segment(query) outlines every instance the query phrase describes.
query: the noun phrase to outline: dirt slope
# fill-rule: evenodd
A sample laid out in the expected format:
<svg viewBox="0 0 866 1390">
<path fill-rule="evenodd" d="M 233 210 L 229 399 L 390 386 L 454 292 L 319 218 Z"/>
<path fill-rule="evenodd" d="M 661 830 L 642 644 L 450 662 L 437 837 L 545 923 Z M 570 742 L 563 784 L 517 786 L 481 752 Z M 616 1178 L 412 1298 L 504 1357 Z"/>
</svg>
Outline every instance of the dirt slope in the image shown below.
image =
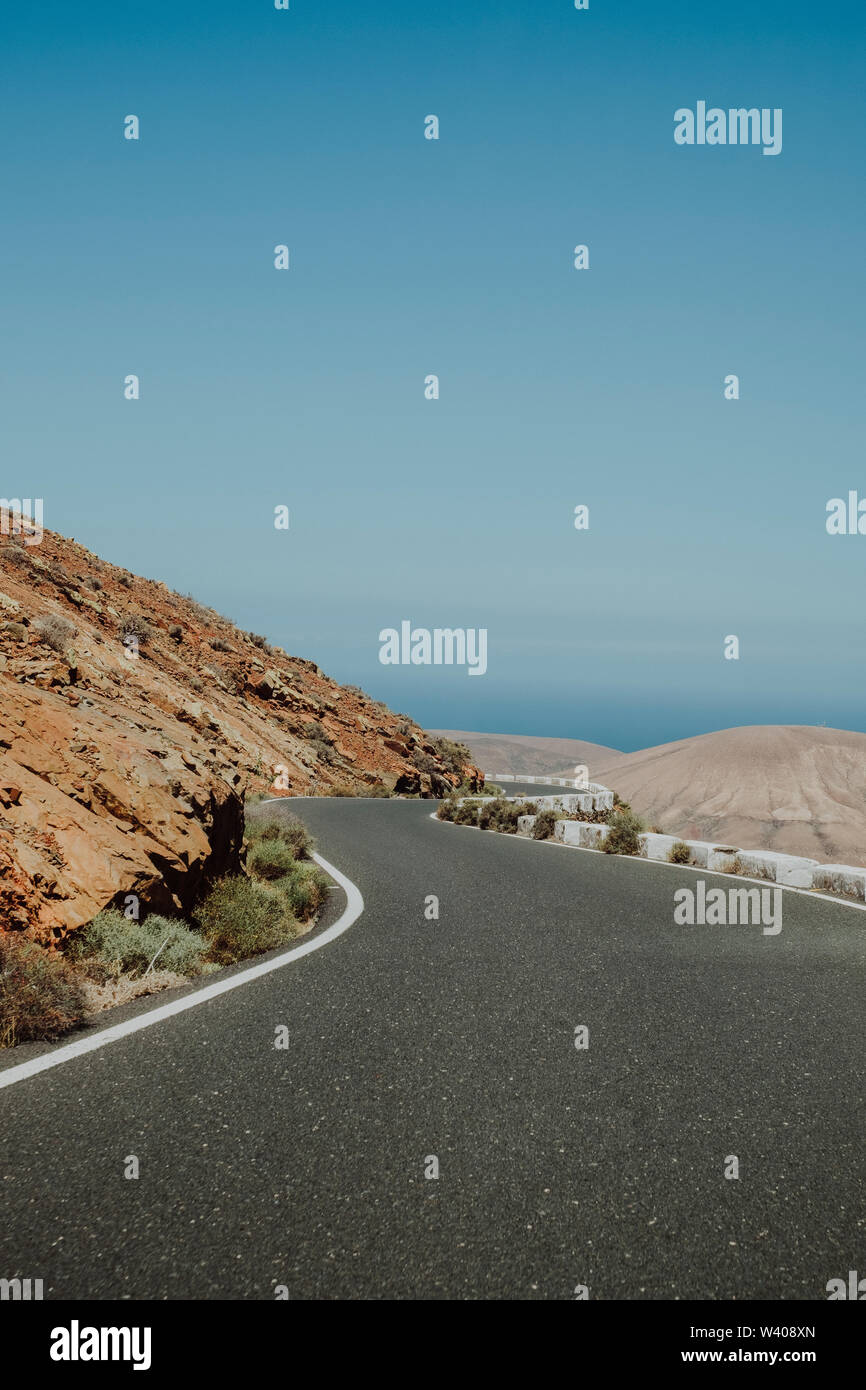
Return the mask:
<svg viewBox="0 0 866 1390">
<path fill-rule="evenodd" d="M 866 734 L 819 727 L 767 725 L 732 728 L 628 754 L 593 767 L 593 776 L 613 787 L 638 811 L 668 831 L 688 838 L 713 839 L 743 848 L 769 848 L 831 862 L 866 865 Z"/>
</svg>

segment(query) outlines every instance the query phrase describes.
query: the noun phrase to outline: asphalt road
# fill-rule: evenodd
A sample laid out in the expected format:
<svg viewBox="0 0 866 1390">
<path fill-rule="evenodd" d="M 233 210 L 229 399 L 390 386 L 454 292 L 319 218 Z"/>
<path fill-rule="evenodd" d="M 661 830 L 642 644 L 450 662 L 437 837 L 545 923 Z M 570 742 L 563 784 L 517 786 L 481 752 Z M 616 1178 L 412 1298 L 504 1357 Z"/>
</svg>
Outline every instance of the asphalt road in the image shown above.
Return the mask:
<svg viewBox="0 0 866 1390">
<path fill-rule="evenodd" d="M 866 913 L 786 891 L 782 932 L 773 938 L 756 927 L 676 926 L 672 893 L 695 882 L 694 871 L 595 854 L 438 823 L 424 801 L 329 799 L 290 803 L 313 830 L 321 852 L 362 890 L 366 911 L 346 933 L 300 961 L 131 1036 L 0 1091 L 0 1276 L 44 1278 L 46 1297 L 110 1299 L 271 1298 L 280 1284 L 295 1298 L 569 1299 L 584 1284 L 591 1299 L 826 1299 L 826 1281 L 866 1267 L 863 1136 Z M 589 1050 L 574 1047 L 576 1026 L 589 1027 Z M 272 1045 L 280 1024 L 289 1028 L 289 1050 Z M 128 1155 L 139 1158 L 139 1179 L 123 1177 Z M 428 894 L 439 899 L 439 920 L 424 917 Z M 739 1158 L 739 1179 L 723 1176 L 730 1155 Z M 438 1158 L 439 1178 L 425 1178 L 428 1156 Z"/>
</svg>

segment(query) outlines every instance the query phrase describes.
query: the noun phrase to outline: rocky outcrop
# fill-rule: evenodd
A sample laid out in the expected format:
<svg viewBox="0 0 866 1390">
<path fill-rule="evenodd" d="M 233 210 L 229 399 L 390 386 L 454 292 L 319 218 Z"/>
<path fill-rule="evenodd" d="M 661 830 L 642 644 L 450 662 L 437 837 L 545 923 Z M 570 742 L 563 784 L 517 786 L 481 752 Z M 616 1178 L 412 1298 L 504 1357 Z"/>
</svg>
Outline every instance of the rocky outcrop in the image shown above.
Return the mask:
<svg viewBox="0 0 866 1390">
<path fill-rule="evenodd" d="M 134 893 L 149 908 L 169 913 L 188 912 L 207 880 L 239 868 L 245 795 L 319 793 L 342 787 L 360 794 L 376 786 L 429 796 L 480 773 L 442 761 L 435 743 L 417 725 L 362 694 L 328 680 L 314 663 L 290 656 L 186 597 L 104 563 L 78 544 L 47 532 L 38 548 L 0 540 L 0 926 L 50 942 L 91 919 L 101 908 Z"/>
</svg>

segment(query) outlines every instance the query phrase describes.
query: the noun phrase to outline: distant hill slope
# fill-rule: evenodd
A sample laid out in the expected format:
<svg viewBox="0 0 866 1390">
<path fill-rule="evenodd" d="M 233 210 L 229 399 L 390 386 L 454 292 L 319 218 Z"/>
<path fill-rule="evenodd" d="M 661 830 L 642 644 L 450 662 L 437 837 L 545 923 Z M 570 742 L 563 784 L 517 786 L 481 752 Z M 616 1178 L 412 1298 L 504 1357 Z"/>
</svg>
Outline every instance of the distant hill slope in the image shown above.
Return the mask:
<svg viewBox="0 0 866 1390">
<path fill-rule="evenodd" d="M 728 729 L 642 750 L 591 766 L 592 775 L 613 788 L 640 813 L 667 831 L 688 838 L 713 839 L 744 848 L 771 848 L 824 861 L 866 865 L 866 734 L 820 727 L 766 725 Z"/>
<path fill-rule="evenodd" d="M 592 778 L 603 759 L 606 766 L 624 755 L 614 749 L 582 740 L 563 738 L 547 738 L 519 735 L 437 730 L 431 734 L 467 744 L 477 764 L 487 772 L 542 774 L 557 776 L 574 776 L 574 766 L 581 764 L 587 765 Z"/>
</svg>

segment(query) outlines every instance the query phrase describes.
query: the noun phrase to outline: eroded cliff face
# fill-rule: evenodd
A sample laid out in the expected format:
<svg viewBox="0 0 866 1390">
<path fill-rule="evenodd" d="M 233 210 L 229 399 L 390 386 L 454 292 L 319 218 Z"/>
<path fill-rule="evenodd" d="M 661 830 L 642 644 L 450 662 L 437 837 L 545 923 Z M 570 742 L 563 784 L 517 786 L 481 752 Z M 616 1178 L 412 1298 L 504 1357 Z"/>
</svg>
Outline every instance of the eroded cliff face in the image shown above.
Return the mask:
<svg viewBox="0 0 866 1390">
<path fill-rule="evenodd" d="M 421 728 L 354 689 L 339 687 L 310 662 L 292 657 L 165 586 L 106 564 L 79 545 L 46 531 L 39 546 L 27 546 L 15 537 L 0 537 L 0 928 L 25 931 L 45 942 L 57 940 L 127 894 L 136 894 L 146 907 L 168 913 L 188 912 L 206 881 L 239 868 L 245 794 L 257 790 L 269 795 L 318 794 L 340 787 L 362 794 L 376 786 L 430 796 L 442 793 L 461 778 Z M 462 773 L 471 780 L 481 775 L 468 763 Z"/>
</svg>

